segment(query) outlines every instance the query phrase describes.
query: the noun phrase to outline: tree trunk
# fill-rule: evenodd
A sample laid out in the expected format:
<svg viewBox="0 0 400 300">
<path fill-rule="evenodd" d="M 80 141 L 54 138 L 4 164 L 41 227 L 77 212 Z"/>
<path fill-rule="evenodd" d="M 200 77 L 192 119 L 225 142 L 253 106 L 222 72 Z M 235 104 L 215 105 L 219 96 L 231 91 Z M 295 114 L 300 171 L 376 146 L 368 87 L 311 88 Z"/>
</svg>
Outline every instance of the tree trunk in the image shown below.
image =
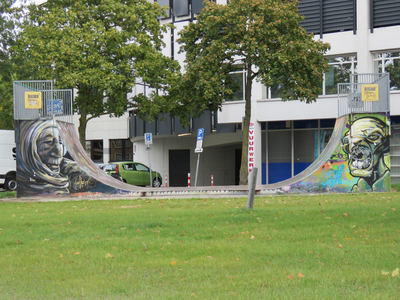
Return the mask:
<svg viewBox="0 0 400 300">
<path fill-rule="evenodd" d="M 78 129 L 79 137 L 80 142 L 83 148 L 86 150 L 85 144 L 86 140 L 86 132 L 87 118 L 87 114 L 81 111 L 81 114 L 79 120 L 79 125 Z"/>
<path fill-rule="evenodd" d="M 242 137 L 243 135 L 242 144 L 242 153 L 240 173 L 239 185 L 248 185 L 248 149 L 249 127 L 251 116 L 251 95 L 252 81 L 251 66 L 247 70 L 245 88 L 245 114 L 242 131 L 243 132 Z"/>
</svg>

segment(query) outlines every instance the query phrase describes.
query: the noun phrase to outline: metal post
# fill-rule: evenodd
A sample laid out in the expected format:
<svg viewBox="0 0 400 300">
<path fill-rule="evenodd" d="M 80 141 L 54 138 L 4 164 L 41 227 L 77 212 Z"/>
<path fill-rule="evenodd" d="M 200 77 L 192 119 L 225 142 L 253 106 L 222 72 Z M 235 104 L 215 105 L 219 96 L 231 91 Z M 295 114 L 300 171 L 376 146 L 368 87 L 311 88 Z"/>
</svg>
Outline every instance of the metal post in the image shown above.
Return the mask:
<svg viewBox="0 0 400 300">
<path fill-rule="evenodd" d="M 200 153 L 198 153 L 197 165 L 196 170 L 195 185 L 194 185 L 196 188 L 197 184 L 198 173 L 199 165 Z"/>
<path fill-rule="evenodd" d="M 148 150 L 149 154 L 149 160 L 150 174 L 150 187 L 152 187 L 152 172 L 151 163 L 150 152 L 150 148 L 152 147 L 148 147 L 149 149 L 148 148 L 149 152 Z"/>
<path fill-rule="evenodd" d="M 248 195 L 247 209 L 252 209 L 254 204 L 254 200 L 255 190 L 257 178 L 258 168 L 253 168 L 250 174 L 249 192 Z"/>
</svg>

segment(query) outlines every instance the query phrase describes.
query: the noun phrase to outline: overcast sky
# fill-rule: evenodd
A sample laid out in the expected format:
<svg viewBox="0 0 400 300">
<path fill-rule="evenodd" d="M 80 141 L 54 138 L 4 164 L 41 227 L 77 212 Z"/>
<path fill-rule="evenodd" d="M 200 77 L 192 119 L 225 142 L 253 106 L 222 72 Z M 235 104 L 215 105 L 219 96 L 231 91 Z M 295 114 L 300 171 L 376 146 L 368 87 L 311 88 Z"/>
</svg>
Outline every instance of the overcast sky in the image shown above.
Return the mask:
<svg viewBox="0 0 400 300">
<path fill-rule="evenodd" d="M 48 0 L 17 0 L 15 3 L 16 6 L 20 6 L 21 4 L 25 2 L 26 3 L 33 3 L 31 2 L 38 4 L 38 5 L 43 3 L 47 1 Z"/>
</svg>

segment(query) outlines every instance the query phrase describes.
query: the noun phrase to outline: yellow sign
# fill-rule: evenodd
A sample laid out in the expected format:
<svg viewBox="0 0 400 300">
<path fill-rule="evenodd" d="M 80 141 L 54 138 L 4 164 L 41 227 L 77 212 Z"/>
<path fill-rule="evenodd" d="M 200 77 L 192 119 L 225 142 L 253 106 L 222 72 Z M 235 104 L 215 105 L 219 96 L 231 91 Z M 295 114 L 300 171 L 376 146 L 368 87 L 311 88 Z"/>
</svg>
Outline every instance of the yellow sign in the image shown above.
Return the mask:
<svg viewBox="0 0 400 300">
<path fill-rule="evenodd" d="M 379 101 L 379 89 L 378 84 L 363 84 L 362 87 L 362 101 Z"/>
<path fill-rule="evenodd" d="M 41 92 L 25 92 L 25 108 L 28 109 L 41 109 L 42 107 L 42 96 Z"/>
</svg>

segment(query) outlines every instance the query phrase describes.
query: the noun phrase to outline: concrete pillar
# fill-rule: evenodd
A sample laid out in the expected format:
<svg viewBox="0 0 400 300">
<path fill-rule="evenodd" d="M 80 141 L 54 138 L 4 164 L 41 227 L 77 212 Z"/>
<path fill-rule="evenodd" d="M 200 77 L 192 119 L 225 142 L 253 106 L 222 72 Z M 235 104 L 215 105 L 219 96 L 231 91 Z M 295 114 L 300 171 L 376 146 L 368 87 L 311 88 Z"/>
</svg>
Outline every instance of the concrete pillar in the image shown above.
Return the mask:
<svg viewBox="0 0 400 300">
<path fill-rule="evenodd" d="M 357 33 L 355 37 L 357 40 L 357 60 L 358 62 L 357 73 L 363 74 L 364 73 L 374 73 L 373 55 L 370 51 L 369 38 L 370 34 L 370 0 L 357 0 Z"/>
</svg>

